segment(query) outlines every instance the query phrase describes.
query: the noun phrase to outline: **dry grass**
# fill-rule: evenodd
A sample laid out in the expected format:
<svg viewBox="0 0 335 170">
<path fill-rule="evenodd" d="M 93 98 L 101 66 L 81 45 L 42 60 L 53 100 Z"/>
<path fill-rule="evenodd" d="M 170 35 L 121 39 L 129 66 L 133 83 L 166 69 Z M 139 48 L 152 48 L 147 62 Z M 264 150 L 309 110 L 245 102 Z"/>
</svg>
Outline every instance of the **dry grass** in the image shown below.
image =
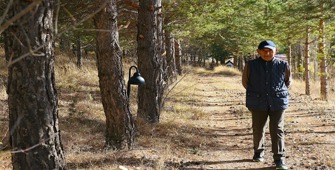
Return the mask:
<svg viewBox="0 0 335 170">
<path fill-rule="evenodd" d="M 234 68 L 230 67 L 228 67 L 220 65 L 220 66 L 215 67 L 214 70 L 208 69 L 207 69 L 200 67 L 196 69 L 195 70 L 196 73 L 206 75 L 214 75 L 212 74 L 231 76 L 240 76 L 241 74 L 242 73 L 238 70 Z"/>
<path fill-rule="evenodd" d="M 83 66 L 80 70 L 76 65 L 76 62 L 74 56 L 64 53 L 60 53 L 56 58 L 55 73 L 58 87 L 61 88 L 79 91 L 93 90 L 92 89 L 98 90 L 97 81 L 98 83 L 98 77 L 96 65 L 95 61 L 91 59 L 84 59 L 83 62 Z"/>
</svg>

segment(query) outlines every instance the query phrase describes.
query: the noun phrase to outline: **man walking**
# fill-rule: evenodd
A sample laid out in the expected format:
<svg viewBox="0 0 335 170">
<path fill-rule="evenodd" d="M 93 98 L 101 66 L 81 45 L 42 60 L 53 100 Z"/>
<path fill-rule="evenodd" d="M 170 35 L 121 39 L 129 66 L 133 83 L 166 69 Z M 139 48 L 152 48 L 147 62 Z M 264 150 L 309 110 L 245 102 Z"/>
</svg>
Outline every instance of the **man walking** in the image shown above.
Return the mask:
<svg viewBox="0 0 335 170">
<path fill-rule="evenodd" d="M 276 169 L 288 169 L 285 163 L 284 125 L 284 117 L 285 109 L 288 108 L 289 99 L 288 89 L 291 84 L 291 73 L 289 65 L 286 61 L 281 60 L 274 57 L 277 51 L 276 45 L 270 40 L 260 42 L 257 51 L 260 57 L 256 59 L 248 61 L 244 68 L 242 78 L 242 83 L 246 91 L 246 107 L 252 112 L 252 120 L 253 138 L 254 152 L 253 161 L 259 162 L 264 161 L 264 152 L 265 148 L 264 144 L 265 136 L 265 130 L 267 126 L 268 119 L 269 117 L 269 126 L 272 145 L 273 158 L 276 165 Z"/>
</svg>

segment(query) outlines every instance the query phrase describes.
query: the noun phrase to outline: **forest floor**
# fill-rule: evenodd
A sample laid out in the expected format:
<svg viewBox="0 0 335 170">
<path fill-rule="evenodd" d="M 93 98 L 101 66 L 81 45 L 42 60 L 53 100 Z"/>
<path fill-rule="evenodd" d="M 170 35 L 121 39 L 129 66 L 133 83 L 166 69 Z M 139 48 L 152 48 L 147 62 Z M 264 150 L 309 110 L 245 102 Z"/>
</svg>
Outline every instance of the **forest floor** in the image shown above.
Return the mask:
<svg viewBox="0 0 335 170">
<path fill-rule="evenodd" d="M 86 88 L 77 89 L 73 86 L 59 86 L 59 121 L 68 169 L 205 169 L 217 169 L 228 170 L 233 169 L 248 170 L 257 169 L 261 170 L 274 169 L 271 148 L 270 136 L 267 129 L 266 138 L 266 148 L 265 161 L 256 163 L 251 160 L 253 155 L 252 142 L 251 116 L 245 105 L 245 91 L 241 84 L 241 74 L 221 67 L 215 70 L 207 70 L 199 68 L 190 68 L 184 76 L 179 78 L 178 82 L 171 86 L 169 94 L 166 98 L 164 110 L 161 115 L 160 123 L 153 125 L 139 124 L 135 145 L 132 150 L 112 151 L 104 151 L 104 115 L 100 100 L 97 82 L 83 83 Z M 335 168 L 335 112 L 334 93 L 329 94 L 330 100 L 326 102 L 319 100 L 317 96 L 305 96 L 303 83 L 296 81 L 290 91 L 290 105 L 285 118 L 286 148 L 286 161 L 290 169 L 330 170 Z M 0 115 L 1 131 L 0 136 L 4 135 L 8 119 L 8 111 L 5 105 L 5 99 L 1 99 L 2 108 Z M 6 152 L 0 152 L 0 169 L 11 169 L 10 154 Z M 132 110 L 136 110 L 136 102 L 132 102 Z M 131 100 L 135 100 L 137 94 L 131 94 Z M 79 75 L 71 78 L 84 78 Z"/>
<path fill-rule="evenodd" d="M 173 121 L 178 128 L 168 132 L 165 130 L 157 136 L 168 136 L 170 140 L 164 142 L 169 143 L 171 158 L 171 162 L 165 161 L 162 169 L 221 169 L 225 170 L 234 169 L 274 169 L 271 148 L 271 143 L 269 133 L 266 133 L 266 149 L 265 161 L 260 163 L 252 162 L 253 151 L 252 144 L 251 116 L 245 105 L 245 91 L 241 84 L 241 77 L 239 73 L 235 75 L 226 70 L 212 71 L 196 71 L 192 70 L 193 74 L 183 80 L 184 81 L 171 96 L 165 107 L 170 107 L 172 116 L 167 116 L 166 120 L 162 120 L 162 123 L 167 123 Z M 286 113 L 285 123 L 286 143 L 286 161 L 291 169 L 316 169 L 318 170 L 335 169 L 335 106 L 333 101 L 324 102 L 310 96 L 303 95 L 304 91 L 299 82 L 292 89 L 290 93 L 291 100 L 290 106 Z M 190 106 L 193 113 L 187 113 L 187 111 L 175 111 L 179 103 Z M 186 114 L 187 119 L 181 115 L 179 118 L 178 114 Z M 156 150 L 158 157 L 160 151 Z"/>
<path fill-rule="evenodd" d="M 180 169 L 269 169 L 274 169 L 274 167 L 271 150 L 271 143 L 269 133 L 266 133 L 266 149 L 265 161 L 260 163 L 252 162 L 253 151 L 252 144 L 251 116 L 249 112 L 245 107 L 245 91 L 241 84 L 241 75 L 225 74 L 225 71 L 214 72 L 204 71 L 192 76 L 192 81 L 187 81 L 194 86 L 192 97 L 198 96 L 198 100 L 190 102 L 182 101 L 181 102 L 196 106 L 203 111 L 202 117 L 188 122 L 194 130 L 186 130 L 184 136 L 192 136 L 191 140 L 186 138 L 183 145 L 178 147 L 184 147 L 189 149 L 189 153 L 179 158 L 180 162 L 174 165 Z M 290 93 L 290 106 L 286 113 L 285 123 L 287 163 L 291 169 L 335 169 L 335 106 L 333 102 L 322 102 L 318 98 L 314 98 L 303 95 L 304 91 L 299 85 L 295 85 Z"/>
</svg>

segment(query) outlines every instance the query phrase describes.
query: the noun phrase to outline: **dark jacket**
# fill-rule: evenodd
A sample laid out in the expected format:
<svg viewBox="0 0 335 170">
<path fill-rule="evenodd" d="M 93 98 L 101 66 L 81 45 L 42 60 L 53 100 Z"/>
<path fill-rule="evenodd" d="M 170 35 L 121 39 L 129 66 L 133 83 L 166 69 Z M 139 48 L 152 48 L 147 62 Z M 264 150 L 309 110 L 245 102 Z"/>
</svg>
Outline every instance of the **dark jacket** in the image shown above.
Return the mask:
<svg viewBox="0 0 335 170">
<path fill-rule="evenodd" d="M 246 94 L 246 105 L 249 110 L 265 111 L 268 110 L 275 111 L 284 110 L 288 107 L 289 99 L 288 88 L 291 83 L 291 77 L 290 68 L 287 62 L 276 58 L 274 58 L 270 61 L 267 62 L 260 58 L 256 58 L 258 59 L 248 61 L 244 69 L 242 78 L 242 82 L 247 91 Z"/>
</svg>

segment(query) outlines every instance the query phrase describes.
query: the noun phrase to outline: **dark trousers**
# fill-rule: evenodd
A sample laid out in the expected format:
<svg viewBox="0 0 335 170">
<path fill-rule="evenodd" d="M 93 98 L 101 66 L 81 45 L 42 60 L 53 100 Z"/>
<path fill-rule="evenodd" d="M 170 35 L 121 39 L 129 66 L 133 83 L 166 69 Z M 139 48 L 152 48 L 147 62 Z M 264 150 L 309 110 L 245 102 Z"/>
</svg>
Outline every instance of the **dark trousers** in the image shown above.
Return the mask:
<svg viewBox="0 0 335 170">
<path fill-rule="evenodd" d="M 272 145 L 272 149 L 273 155 L 274 160 L 284 160 L 285 158 L 285 147 L 284 143 L 285 141 L 284 136 L 285 138 L 284 131 L 284 116 L 285 110 L 279 111 L 257 111 L 251 110 L 252 116 L 253 139 L 254 148 L 254 152 L 264 154 L 265 144 L 264 146 L 265 138 L 265 131 L 267 126 L 268 118 L 269 116 L 270 120 L 269 127 Z"/>
</svg>

